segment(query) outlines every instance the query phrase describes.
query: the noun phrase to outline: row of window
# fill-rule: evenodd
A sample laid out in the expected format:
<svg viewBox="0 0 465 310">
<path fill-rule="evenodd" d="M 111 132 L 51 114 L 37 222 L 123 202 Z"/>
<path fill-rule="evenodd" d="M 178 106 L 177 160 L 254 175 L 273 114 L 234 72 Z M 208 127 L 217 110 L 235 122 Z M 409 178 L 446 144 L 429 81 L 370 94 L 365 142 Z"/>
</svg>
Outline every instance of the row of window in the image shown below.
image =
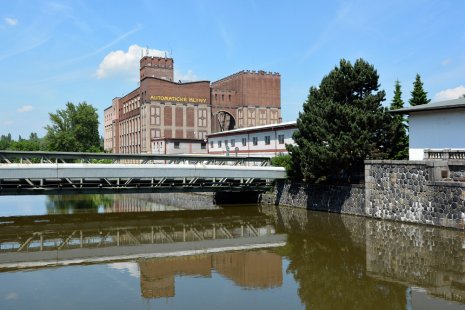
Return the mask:
<svg viewBox="0 0 465 310">
<path fill-rule="evenodd" d="M 180 149 L 180 142 L 174 142 L 174 149 Z M 203 142 L 201 144 L 201 149 L 206 149 L 206 144 L 207 143 Z"/>
<path fill-rule="evenodd" d="M 278 135 L 278 144 L 284 144 L 284 134 L 280 134 L 282 135 Z M 265 145 L 270 145 L 271 143 L 271 137 L 269 136 L 265 136 L 264 139 Z M 258 144 L 258 137 L 252 137 L 252 144 L 255 146 L 259 145 Z M 235 147 L 236 143 L 235 139 L 230 139 L 231 147 Z M 247 138 L 242 138 L 242 146 L 246 146 L 247 144 Z M 222 148 L 222 140 L 218 140 L 217 143 L 218 148 Z M 226 147 L 229 146 L 229 142 L 227 139 L 223 141 Z M 210 140 L 210 148 L 214 148 L 214 142 Z"/>
</svg>

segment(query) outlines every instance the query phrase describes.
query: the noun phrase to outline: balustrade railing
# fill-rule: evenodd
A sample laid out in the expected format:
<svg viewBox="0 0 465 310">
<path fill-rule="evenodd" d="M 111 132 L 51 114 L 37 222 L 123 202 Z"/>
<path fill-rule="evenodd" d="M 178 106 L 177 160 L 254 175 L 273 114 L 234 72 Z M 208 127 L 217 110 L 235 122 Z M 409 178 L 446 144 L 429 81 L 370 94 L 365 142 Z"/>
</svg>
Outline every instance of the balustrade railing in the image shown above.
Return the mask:
<svg viewBox="0 0 465 310">
<path fill-rule="evenodd" d="M 465 149 L 425 149 L 424 152 L 424 159 L 427 160 L 465 160 Z"/>
</svg>

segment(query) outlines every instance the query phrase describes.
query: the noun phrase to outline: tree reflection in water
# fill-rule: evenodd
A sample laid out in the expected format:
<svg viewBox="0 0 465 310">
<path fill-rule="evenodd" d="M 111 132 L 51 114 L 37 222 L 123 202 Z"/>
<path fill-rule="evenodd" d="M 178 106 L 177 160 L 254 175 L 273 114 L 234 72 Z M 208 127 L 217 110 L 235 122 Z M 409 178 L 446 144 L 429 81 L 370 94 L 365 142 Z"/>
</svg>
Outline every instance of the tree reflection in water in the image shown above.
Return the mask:
<svg viewBox="0 0 465 310">
<path fill-rule="evenodd" d="M 354 218 L 352 222 L 345 225 L 342 218 L 338 215 L 312 212 L 305 215 L 305 222 L 289 221 L 287 225 L 288 242 L 282 253 L 289 258 L 290 263 L 287 272 L 292 273 L 299 286 L 298 294 L 308 309 L 405 309 L 407 300 L 406 292 L 408 288 L 401 284 L 379 280 L 370 277 L 366 272 L 366 254 L 364 237 L 365 229 L 365 224 L 362 218 Z M 351 238 L 355 231 L 356 236 Z M 361 237 L 361 241 L 356 239 Z"/>
<path fill-rule="evenodd" d="M 47 195 L 46 208 L 48 214 L 65 214 L 88 213 L 98 213 L 99 208 L 107 208 L 113 206 L 113 197 L 110 195 Z"/>
</svg>

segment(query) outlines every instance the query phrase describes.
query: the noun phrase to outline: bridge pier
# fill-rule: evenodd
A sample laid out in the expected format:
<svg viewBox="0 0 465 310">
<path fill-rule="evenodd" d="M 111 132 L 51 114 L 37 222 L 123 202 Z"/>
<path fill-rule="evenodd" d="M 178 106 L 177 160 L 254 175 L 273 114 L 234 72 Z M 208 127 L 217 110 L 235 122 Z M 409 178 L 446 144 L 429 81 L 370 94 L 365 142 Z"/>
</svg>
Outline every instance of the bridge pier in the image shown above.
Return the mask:
<svg viewBox="0 0 465 310">
<path fill-rule="evenodd" d="M 243 191 L 239 192 L 227 191 L 217 192 L 214 195 L 214 202 L 216 205 L 231 204 L 258 204 L 261 200 L 261 192 L 257 191 Z"/>
</svg>

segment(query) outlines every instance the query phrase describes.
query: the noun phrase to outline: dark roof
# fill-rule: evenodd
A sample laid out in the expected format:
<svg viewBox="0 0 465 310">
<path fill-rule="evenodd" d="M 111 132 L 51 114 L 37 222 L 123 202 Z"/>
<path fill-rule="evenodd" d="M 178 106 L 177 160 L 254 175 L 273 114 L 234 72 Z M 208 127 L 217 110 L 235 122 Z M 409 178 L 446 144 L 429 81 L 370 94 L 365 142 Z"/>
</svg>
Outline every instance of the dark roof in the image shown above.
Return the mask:
<svg viewBox="0 0 465 310">
<path fill-rule="evenodd" d="M 427 104 L 407 107 L 400 109 L 388 111 L 391 113 L 398 114 L 410 114 L 416 112 L 430 111 L 437 110 L 441 110 L 461 108 L 465 108 L 465 98 L 455 99 L 451 100 L 435 102 Z"/>
</svg>

